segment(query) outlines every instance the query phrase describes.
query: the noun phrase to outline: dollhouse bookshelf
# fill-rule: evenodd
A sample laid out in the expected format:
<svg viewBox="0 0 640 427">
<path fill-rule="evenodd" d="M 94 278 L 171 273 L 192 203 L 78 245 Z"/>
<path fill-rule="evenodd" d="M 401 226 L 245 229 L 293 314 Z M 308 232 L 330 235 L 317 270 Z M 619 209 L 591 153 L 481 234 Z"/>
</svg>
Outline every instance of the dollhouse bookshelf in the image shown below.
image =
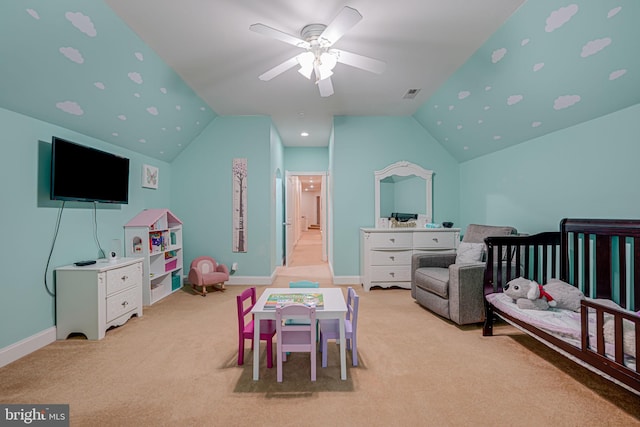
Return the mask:
<svg viewBox="0 0 640 427">
<path fill-rule="evenodd" d="M 182 221 L 167 209 L 147 209 L 137 215 L 125 225 L 125 251 L 127 257 L 143 257 L 143 305 L 150 305 L 178 290 L 182 287 L 183 281 Z"/>
</svg>

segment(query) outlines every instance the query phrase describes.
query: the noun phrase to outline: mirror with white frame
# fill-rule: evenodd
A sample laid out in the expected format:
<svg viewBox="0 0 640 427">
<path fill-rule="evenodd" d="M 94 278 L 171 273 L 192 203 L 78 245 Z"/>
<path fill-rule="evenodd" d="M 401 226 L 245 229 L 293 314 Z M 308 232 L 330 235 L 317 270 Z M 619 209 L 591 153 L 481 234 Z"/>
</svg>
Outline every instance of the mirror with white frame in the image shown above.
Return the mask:
<svg viewBox="0 0 640 427">
<path fill-rule="evenodd" d="M 375 223 L 377 228 L 388 228 L 387 220 L 393 212 L 418 214 L 424 223 L 430 223 L 432 219 L 432 181 L 433 171 L 425 169 L 415 164 L 405 161 L 399 161 L 375 172 Z"/>
</svg>

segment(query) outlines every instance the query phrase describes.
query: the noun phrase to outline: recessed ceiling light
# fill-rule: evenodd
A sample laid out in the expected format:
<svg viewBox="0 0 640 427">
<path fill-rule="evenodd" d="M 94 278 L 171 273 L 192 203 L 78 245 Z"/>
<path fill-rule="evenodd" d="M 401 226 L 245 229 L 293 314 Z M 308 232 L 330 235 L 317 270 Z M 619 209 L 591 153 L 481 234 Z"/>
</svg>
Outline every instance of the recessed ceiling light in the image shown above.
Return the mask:
<svg viewBox="0 0 640 427">
<path fill-rule="evenodd" d="M 301 136 L 305 137 L 309 136 L 309 133 L 307 132 L 303 132 L 302 131 Z"/>
</svg>

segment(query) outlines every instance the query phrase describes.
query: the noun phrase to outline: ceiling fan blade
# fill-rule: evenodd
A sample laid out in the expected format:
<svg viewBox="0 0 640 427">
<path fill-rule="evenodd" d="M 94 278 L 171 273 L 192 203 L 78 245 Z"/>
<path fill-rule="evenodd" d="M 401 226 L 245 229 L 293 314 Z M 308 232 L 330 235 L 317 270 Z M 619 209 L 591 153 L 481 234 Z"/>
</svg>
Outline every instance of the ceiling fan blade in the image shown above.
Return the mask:
<svg viewBox="0 0 640 427">
<path fill-rule="evenodd" d="M 331 53 L 337 54 L 337 61 L 341 63 L 368 71 L 373 73 L 380 74 L 386 69 L 386 63 L 382 61 L 361 55 L 338 49 L 331 49 Z"/>
<path fill-rule="evenodd" d="M 335 93 L 333 87 L 331 79 L 329 77 L 319 81 L 317 83 L 321 97 L 326 97 L 330 96 Z"/>
<path fill-rule="evenodd" d="M 319 38 L 325 40 L 328 46 L 332 45 L 336 42 L 350 29 L 362 19 L 362 15 L 357 10 L 347 6 L 345 6 L 329 25 L 325 29 Z"/>
<path fill-rule="evenodd" d="M 291 58 L 286 61 L 267 71 L 258 77 L 263 81 L 268 81 L 290 69 L 298 64 L 297 56 Z"/>
<path fill-rule="evenodd" d="M 256 24 L 250 25 L 249 29 L 255 32 L 284 42 L 292 45 L 306 49 L 310 47 L 309 43 L 297 37 L 288 34 L 270 27 L 263 24 L 258 23 Z"/>
</svg>

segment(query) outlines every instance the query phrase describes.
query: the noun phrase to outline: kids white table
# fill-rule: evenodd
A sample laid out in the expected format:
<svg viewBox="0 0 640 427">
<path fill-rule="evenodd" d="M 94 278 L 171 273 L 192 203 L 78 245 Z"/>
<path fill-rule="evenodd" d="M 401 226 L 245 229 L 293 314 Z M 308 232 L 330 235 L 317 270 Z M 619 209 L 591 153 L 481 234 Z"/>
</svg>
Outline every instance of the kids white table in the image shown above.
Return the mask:
<svg viewBox="0 0 640 427">
<path fill-rule="evenodd" d="M 316 309 L 316 319 L 339 319 L 340 347 L 341 380 L 347 380 L 346 367 L 346 347 L 344 321 L 347 311 L 347 307 L 341 288 L 267 288 L 259 298 L 251 311 L 254 316 L 254 344 L 253 357 L 253 379 L 257 381 L 259 378 L 259 365 L 260 321 L 264 319 L 276 319 L 276 314 L 274 308 L 265 308 L 265 304 L 271 294 L 280 294 L 321 293 L 323 296 L 323 301 L 324 307 Z"/>
</svg>

